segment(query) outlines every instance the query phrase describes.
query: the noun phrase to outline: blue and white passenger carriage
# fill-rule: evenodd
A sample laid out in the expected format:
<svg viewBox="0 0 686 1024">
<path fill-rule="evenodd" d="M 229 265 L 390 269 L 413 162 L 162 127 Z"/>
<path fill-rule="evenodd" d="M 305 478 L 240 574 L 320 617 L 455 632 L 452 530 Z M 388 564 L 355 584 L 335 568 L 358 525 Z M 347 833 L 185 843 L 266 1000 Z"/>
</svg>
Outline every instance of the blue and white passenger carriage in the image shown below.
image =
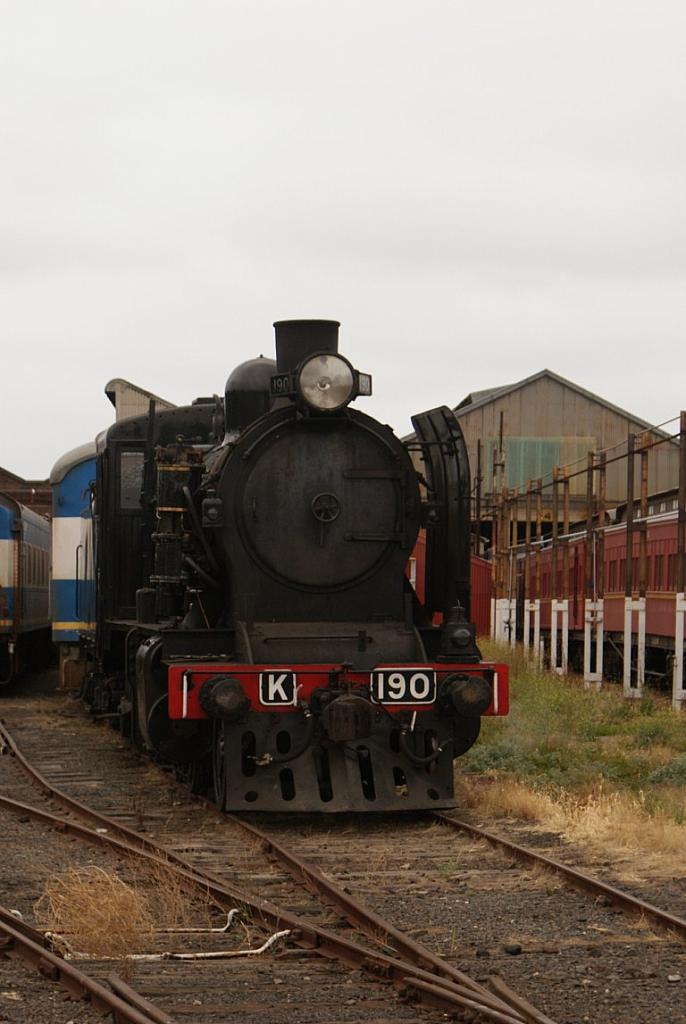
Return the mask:
<svg viewBox="0 0 686 1024">
<path fill-rule="evenodd" d="M 52 533 L 52 583 L 51 602 L 52 638 L 60 653 L 60 678 L 63 685 L 76 685 L 85 667 L 83 656 L 83 640 L 91 635 L 95 628 L 94 556 L 92 522 L 92 497 L 96 471 L 95 444 L 91 442 L 74 449 L 62 456 L 54 466 L 50 476 L 53 504 Z"/>
<path fill-rule="evenodd" d="M 49 638 L 50 619 L 49 606 L 49 559 L 50 525 L 47 519 L 21 504 L 8 495 L 0 492 L 0 685 L 5 684 L 40 652 L 45 652 Z"/>
</svg>

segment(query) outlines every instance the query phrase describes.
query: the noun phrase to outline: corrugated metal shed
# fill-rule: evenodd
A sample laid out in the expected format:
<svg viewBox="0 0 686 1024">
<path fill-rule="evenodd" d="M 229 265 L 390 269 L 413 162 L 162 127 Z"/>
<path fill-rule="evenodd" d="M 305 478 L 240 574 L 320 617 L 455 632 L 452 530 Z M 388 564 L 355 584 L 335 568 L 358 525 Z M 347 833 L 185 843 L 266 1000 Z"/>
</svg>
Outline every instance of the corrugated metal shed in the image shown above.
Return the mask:
<svg viewBox="0 0 686 1024">
<path fill-rule="evenodd" d="M 668 436 L 641 419 L 548 369 L 545 369 L 516 383 L 469 393 L 454 409 L 464 433 L 469 453 L 472 476 L 476 473 L 478 440 L 482 442 L 482 497 L 487 498 L 492 490 L 492 451 L 498 444 L 501 412 L 503 416 L 503 433 L 505 456 L 505 486 L 524 489 L 528 480 L 548 476 L 555 465 L 579 469 L 585 465 L 588 452 L 609 449 L 626 442 L 628 433 L 648 432 L 655 439 Z M 651 493 L 668 490 L 676 486 L 678 478 L 678 444 L 667 442 L 651 451 L 649 469 L 649 489 Z M 626 459 L 607 466 L 607 503 L 619 503 L 626 498 Z M 585 499 L 585 476 L 580 476 L 569 482 L 573 507 L 580 509 Z M 627 450 L 619 447 L 612 455 Z"/>
<path fill-rule="evenodd" d="M 150 401 L 155 400 L 157 410 L 175 408 L 174 404 L 122 378 L 114 378 L 105 385 L 105 393 L 115 408 L 117 421 L 126 418 L 143 414 L 148 412 Z"/>
</svg>

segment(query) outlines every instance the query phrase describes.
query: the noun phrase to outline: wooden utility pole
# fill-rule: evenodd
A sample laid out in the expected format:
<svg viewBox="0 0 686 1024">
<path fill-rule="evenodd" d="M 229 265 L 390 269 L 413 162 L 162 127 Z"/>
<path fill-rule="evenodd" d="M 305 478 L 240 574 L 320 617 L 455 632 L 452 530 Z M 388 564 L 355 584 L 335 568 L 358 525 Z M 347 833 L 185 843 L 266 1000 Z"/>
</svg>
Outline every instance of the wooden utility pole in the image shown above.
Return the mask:
<svg viewBox="0 0 686 1024">
<path fill-rule="evenodd" d="M 473 547 L 474 551 L 477 556 L 481 556 L 481 502 L 482 480 L 482 445 L 480 437 L 477 441 L 477 467 L 476 482 L 475 505 L 475 523 L 476 531 L 475 542 Z"/>
<path fill-rule="evenodd" d="M 598 462 L 598 540 L 596 550 L 596 558 L 598 567 L 597 580 L 597 598 L 603 598 L 605 593 L 605 565 L 604 560 L 606 508 L 606 452 L 600 452 Z"/>
<path fill-rule="evenodd" d="M 498 574 L 498 553 L 500 540 L 499 527 L 499 496 L 497 490 L 497 471 L 498 457 L 496 449 L 494 445 L 492 453 L 492 524 L 491 549 L 491 576 L 493 597 L 497 598 Z"/>
<path fill-rule="evenodd" d="M 647 521 L 649 505 L 648 496 L 649 478 L 648 474 L 649 468 L 648 462 L 649 456 L 650 435 L 646 432 L 642 436 L 640 450 L 640 471 L 641 475 L 640 490 L 639 554 L 639 596 L 644 598 L 647 592 L 648 584 L 647 535 Z"/>
<path fill-rule="evenodd" d="M 563 535 L 564 539 L 563 548 L 563 599 L 568 599 L 570 595 L 570 570 L 569 547 L 570 517 L 570 494 L 569 475 L 568 466 L 563 469 Z"/>
<path fill-rule="evenodd" d="M 543 521 L 542 504 L 542 494 L 543 488 L 542 479 L 538 478 L 536 488 L 536 523 L 535 540 L 537 544 L 536 551 L 534 585 L 534 591 L 535 599 L 541 597 L 541 573 L 542 525 Z"/>
<path fill-rule="evenodd" d="M 594 509 L 593 502 L 594 452 L 588 452 L 587 461 L 586 486 L 586 527 L 585 562 L 584 595 L 587 600 L 592 600 L 594 596 L 593 520 Z"/>
<path fill-rule="evenodd" d="M 531 530 L 532 508 L 532 482 L 529 478 L 526 485 L 526 494 L 525 549 L 524 594 L 524 602 L 529 601 L 531 596 Z"/>
<path fill-rule="evenodd" d="M 686 585 L 686 411 L 682 411 L 680 415 L 680 449 L 679 472 L 678 511 L 677 550 L 677 592 L 683 595 Z"/>
<path fill-rule="evenodd" d="M 635 435 L 629 432 L 627 447 L 627 497 L 625 567 L 625 597 L 631 598 L 633 591 L 633 545 L 634 523 L 634 469 Z"/>
<path fill-rule="evenodd" d="M 552 487 L 552 547 L 551 570 L 551 599 L 555 601 L 558 597 L 557 577 L 558 557 L 558 544 L 559 528 L 558 524 L 559 516 L 559 467 L 555 466 L 552 471 L 553 476 Z"/>
</svg>

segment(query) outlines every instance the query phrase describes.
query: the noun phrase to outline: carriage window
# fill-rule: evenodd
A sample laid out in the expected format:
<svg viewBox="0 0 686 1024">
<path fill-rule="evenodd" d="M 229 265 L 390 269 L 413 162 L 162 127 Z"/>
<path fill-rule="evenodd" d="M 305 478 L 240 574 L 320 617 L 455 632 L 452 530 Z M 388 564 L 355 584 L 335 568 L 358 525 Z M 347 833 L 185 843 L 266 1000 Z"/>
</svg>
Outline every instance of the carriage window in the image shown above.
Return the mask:
<svg viewBox="0 0 686 1024">
<path fill-rule="evenodd" d="M 133 452 L 122 452 L 120 458 L 120 496 L 119 507 L 123 510 L 139 510 L 143 479 L 144 453 L 139 451 Z"/>
</svg>

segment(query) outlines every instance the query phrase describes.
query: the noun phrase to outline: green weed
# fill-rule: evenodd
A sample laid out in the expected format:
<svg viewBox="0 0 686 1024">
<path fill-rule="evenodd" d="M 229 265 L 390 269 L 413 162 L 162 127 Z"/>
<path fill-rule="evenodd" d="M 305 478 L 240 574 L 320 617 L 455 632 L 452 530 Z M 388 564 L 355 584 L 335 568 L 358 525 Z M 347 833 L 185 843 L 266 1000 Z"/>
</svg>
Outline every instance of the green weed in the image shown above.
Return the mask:
<svg viewBox="0 0 686 1024">
<path fill-rule="evenodd" d="M 509 775 L 536 788 L 555 787 L 574 794 L 589 793 L 598 788 L 644 794 L 647 809 L 659 806 L 661 814 L 667 809 L 675 821 L 686 813 L 686 719 L 669 708 L 666 698 L 650 695 L 639 701 L 626 700 L 617 686 L 606 685 L 601 692 L 585 689 L 579 677 L 563 677 L 538 669 L 527 661 L 522 649 L 512 649 L 486 641 L 481 644 L 485 658 L 510 663 L 511 704 L 507 718 L 484 718 L 480 740 L 459 762 L 460 772 Z M 660 803 L 661 790 L 670 786 L 668 806 Z"/>
</svg>

